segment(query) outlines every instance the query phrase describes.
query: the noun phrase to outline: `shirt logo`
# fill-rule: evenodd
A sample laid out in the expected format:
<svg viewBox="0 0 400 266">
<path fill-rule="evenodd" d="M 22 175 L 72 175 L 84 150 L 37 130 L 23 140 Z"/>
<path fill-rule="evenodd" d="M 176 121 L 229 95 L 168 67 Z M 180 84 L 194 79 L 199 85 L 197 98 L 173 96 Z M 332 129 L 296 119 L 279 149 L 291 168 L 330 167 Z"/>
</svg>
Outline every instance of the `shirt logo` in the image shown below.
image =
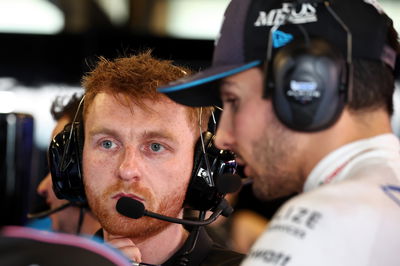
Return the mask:
<svg viewBox="0 0 400 266">
<path fill-rule="evenodd" d="M 259 15 L 253 25 L 257 27 L 268 26 L 279 26 L 284 24 L 287 22 L 293 24 L 301 24 L 306 23 L 313 22 L 317 21 L 316 9 L 312 4 L 308 3 L 303 4 L 298 8 L 292 3 L 283 3 L 282 8 L 278 9 L 273 9 L 268 12 L 268 14 L 264 11 L 259 11 Z"/>
</svg>

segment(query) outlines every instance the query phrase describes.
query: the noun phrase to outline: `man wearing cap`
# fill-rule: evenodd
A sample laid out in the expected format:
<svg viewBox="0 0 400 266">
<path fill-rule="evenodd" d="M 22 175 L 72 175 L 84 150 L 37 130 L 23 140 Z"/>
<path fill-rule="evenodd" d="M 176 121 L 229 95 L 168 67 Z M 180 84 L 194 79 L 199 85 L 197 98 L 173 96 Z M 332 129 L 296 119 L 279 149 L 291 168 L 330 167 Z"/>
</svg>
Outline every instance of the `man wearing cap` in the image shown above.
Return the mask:
<svg viewBox="0 0 400 266">
<path fill-rule="evenodd" d="M 177 102 L 192 106 L 223 105 L 223 111 L 217 134 L 216 144 L 221 148 L 236 151 L 238 162 L 244 165 L 246 175 L 254 179 L 253 190 L 260 199 L 268 200 L 297 193 L 301 193 L 285 203 L 275 215 L 268 228 L 252 248 L 242 265 L 399 265 L 398 252 L 400 245 L 400 142 L 391 130 L 390 119 L 393 109 L 392 99 L 395 76 L 399 74 L 400 45 L 391 20 L 374 0 L 335 1 L 311 0 L 307 1 L 263 0 L 232 0 L 226 11 L 224 20 L 214 52 L 212 67 L 202 72 L 158 89 Z"/>
</svg>

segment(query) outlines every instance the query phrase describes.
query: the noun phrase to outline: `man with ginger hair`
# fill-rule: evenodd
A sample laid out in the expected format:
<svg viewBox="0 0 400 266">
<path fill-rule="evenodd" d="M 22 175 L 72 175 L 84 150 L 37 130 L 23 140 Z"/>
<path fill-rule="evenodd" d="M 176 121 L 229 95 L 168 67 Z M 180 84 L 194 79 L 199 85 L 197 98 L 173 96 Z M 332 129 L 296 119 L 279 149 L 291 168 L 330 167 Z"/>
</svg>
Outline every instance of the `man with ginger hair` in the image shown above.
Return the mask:
<svg viewBox="0 0 400 266">
<path fill-rule="evenodd" d="M 147 217 L 143 217 L 137 220 L 126 217 L 117 212 L 116 205 L 120 198 L 127 197 L 142 202 L 146 209 L 156 213 L 182 219 L 186 193 L 192 175 L 195 147 L 201 132 L 206 131 L 211 112 L 210 108 L 192 108 L 177 104 L 156 91 L 156 87 L 186 76 L 190 71 L 186 68 L 174 66 L 170 61 L 154 59 L 148 51 L 135 56 L 120 58 L 110 61 L 101 57 L 95 69 L 84 76 L 82 84 L 85 89 L 84 112 L 84 139 L 82 159 L 84 188 L 89 205 L 102 226 L 101 234 L 105 241 L 123 251 L 132 261 L 149 263 L 155 265 L 236 265 L 241 261 L 242 255 L 224 249 L 214 244 L 201 228 L 197 238 L 180 224 L 170 223 Z"/>
</svg>

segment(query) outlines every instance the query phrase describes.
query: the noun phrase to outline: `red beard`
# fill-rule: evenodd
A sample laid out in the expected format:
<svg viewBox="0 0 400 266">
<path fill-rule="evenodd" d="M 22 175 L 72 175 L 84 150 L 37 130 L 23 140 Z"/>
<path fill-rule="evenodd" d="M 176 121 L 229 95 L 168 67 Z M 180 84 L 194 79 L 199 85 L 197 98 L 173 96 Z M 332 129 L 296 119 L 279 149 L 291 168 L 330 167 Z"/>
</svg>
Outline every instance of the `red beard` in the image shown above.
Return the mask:
<svg viewBox="0 0 400 266">
<path fill-rule="evenodd" d="M 120 182 L 109 187 L 103 193 L 89 189 L 86 190 L 88 201 L 91 209 L 98 219 L 103 229 L 105 229 L 110 234 L 123 236 L 135 239 L 138 243 L 155 235 L 158 234 L 171 224 L 169 223 L 145 216 L 139 219 L 132 219 L 124 216 L 118 213 L 115 208 L 116 201 L 112 199 L 112 197 L 122 191 L 140 196 L 141 198 L 145 199 L 146 209 L 166 216 L 176 217 L 180 214 L 182 207 L 185 195 L 184 193 L 175 193 L 171 196 L 167 196 L 157 199 L 149 189 L 141 187 L 137 184 L 131 185 L 128 189 Z M 182 189 L 177 189 L 177 191 L 185 191 Z"/>
</svg>

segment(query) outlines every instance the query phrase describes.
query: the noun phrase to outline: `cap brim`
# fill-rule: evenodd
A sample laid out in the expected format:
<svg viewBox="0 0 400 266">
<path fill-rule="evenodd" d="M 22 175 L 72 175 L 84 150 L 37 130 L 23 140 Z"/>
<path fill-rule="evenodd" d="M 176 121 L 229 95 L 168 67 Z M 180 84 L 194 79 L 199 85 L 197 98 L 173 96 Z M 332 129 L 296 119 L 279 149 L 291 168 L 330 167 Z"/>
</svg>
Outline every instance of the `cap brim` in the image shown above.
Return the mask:
<svg viewBox="0 0 400 266">
<path fill-rule="evenodd" d="M 215 66 L 200 72 L 194 75 L 180 79 L 166 86 L 158 88 L 158 92 L 163 93 L 176 102 L 185 105 L 195 107 L 221 105 L 218 86 L 221 79 L 241 72 L 257 66 L 261 64 L 261 60 L 258 60 L 243 64 L 233 65 Z"/>
</svg>

